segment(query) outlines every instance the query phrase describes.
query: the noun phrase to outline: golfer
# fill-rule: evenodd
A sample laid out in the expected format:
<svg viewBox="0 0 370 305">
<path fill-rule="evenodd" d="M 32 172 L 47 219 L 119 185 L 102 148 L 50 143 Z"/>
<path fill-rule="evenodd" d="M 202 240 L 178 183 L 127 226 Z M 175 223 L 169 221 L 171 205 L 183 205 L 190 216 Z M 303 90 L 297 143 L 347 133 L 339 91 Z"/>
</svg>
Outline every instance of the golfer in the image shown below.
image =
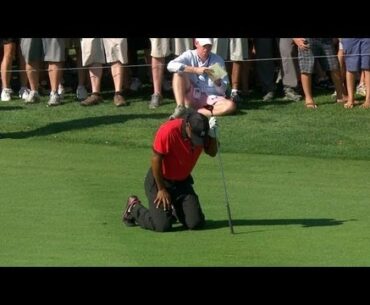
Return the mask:
<svg viewBox="0 0 370 305">
<path fill-rule="evenodd" d="M 198 197 L 192 186 L 194 182 L 191 173 L 202 151 L 214 158 L 217 153 L 217 144 L 216 133 L 217 123 L 214 117 L 209 120 L 202 114 L 193 111 L 185 117 L 170 120 L 161 125 L 155 135 L 153 146 L 153 154 L 151 160 L 151 165 L 145 179 L 144 185 L 149 204 L 149 208 L 144 207 L 138 197 L 133 195 L 128 198 L 122 217 L 123 222 L 128 226 L 140 225 L 142 228 L 160 232 L 171 231 L 174 215 L 183 226 L 188 229 L 199 229 L 205 224 L 205 218 Z"/>
</svg>

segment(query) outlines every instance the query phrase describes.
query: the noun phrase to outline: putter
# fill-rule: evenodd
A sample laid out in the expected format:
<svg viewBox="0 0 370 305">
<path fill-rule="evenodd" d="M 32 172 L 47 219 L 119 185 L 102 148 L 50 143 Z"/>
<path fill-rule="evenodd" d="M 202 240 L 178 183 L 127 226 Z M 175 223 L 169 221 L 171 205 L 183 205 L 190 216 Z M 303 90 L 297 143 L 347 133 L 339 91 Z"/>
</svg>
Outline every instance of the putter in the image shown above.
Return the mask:
<svg viewBox="0 0 370 305">
<path fill-rule="evenodd" d="M 231 234 L 234 234 L 234 231 L 232 222 L 231 213 L 230 209 L 228 196 L 225 179 L 224 173 L 222 160 L 221 157 L 219 144 L 218 140 L 217 129 L 216 130 L 216 137 L 217 149 L 217 153 L 219 161 L 221 172 L 221 174 L 223 182 L 225 199 L 225 203 L 227 210 L 229 227 L 230 227 Z M 213 106 L 211 105 L 207 105 L 203 107 L 211 112 L 211 117 L 214 117 L 213 112 Z"/>
</svg>

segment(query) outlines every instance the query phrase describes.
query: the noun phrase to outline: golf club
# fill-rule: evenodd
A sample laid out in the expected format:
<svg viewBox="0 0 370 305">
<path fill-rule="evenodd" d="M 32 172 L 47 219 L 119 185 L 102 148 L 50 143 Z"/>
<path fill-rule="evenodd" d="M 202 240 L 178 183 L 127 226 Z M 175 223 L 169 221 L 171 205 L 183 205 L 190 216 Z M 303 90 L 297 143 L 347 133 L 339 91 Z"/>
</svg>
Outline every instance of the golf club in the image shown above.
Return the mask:
<svg viewBox="0 0 370 305">
<path fill-rule="evenodd" d="M 221 172 L 223 182 L 225 199 L 225 203 L 227 210 L 229 226 L 230 228 L 231 234 L 234 234 L 234 231 L 232 222 L 231 213 L 230 209 L 228 196 L 225 179 L 224 173 L 222 160 L 221 157 L 219 144 L 217 132 L 217 127 L 216 129 L 216 137 L 217 149 L 217 153 L 219 161 Z M 214 117 L 213 112 L 213 106 L 211 105 L 207 105 L 203 107 L 211 112 L 211 117 Z"/>
</svg>

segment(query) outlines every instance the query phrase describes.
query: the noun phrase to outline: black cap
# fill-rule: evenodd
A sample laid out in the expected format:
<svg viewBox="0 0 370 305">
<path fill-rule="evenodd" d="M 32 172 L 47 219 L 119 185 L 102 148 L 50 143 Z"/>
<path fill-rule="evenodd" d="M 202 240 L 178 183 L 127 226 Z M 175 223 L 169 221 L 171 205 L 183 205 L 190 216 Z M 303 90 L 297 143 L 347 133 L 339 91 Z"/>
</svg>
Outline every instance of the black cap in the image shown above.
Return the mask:
<svg viewBox="0 0 370 305">
<path fill-rule="evenodd" d="M 191 113 L 187 118 L 187 121 L 190 125 L 192 130 L 191 133 L 191 140 L 194 145 L 203 145 L 204 147 L 204 142 L 205 138 L 208 134 L 209 126 L 208 118 L 202 114 L 201 114 L 197 112 L 193 112 L 195 113 Z"/>
</svg>

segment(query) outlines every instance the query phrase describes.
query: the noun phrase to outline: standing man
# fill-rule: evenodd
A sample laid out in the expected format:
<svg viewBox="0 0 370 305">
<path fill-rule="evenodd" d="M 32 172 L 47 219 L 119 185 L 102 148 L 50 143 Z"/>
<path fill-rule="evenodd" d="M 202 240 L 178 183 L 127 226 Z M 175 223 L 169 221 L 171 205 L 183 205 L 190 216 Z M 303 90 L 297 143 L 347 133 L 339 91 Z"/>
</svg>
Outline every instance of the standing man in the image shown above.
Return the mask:
<svg viewBox="0 0 370 305">
<path fill-rule="evenodd" d="M 369 55 L 370 49 L 370 38 L 342 38 L 343 46 L 345 57 L 344 57 L 347 70 L 346 75 L 348 95 L 348 100 L 343 106 L 348 109 L 352 108 L 355 104 L 355 82 L 356 74 L 362 71 L 364 73 L 364 77 L 366 92 L 365 101 L 360 107 L 366 109 L 370 108 L 370 59 Z"/>
<path fill-rule="evenodd" d="M 233 101 L 238 104 L 242 102 L 240 94 L 242 74 L 246 73 L 245 68 L 245 60 L 248 59 L 248 38 L 213 38 L 212 52 L 222 57 L 225 61 L 229 60 L 228 68 L 228 72 L 231 77 L 231 91 L 230 96 Z"/>
<path fill-rule="evenodd" d="M 339 103 L 347 101 L 347 96 L 343 95 L 344 89 L 339 69 L 339 65 L 337 57 L 335 55 L 332 38 L 293 38 L 294 43 L 298 46 L 298 59 L 301 76 L 301 81 L 305 97 L 305 107 L 311 109 L 318 108 L 313 98 L 312 87 L 312 76 L 314 69 L 315 57 L 318 57 L 320 64 L 325 71 L 330 71 L 331 78 L 334 84 L 337 95 L 336 98 Z"/>
<path fill-rule="evenodd" d="M 111 64 L 111 73 L 114 85 L 115 94 L 114 92 L 113 102 L 116 107 L 129 105 L 124 96 L 123 89 L 123 82 L 126 71 L 123 66 L 128 63 L 127 50 L 127 38 L 82 38 L 81 41 L 82 63 L 83 66 L 88 66 L 92 91 L 92 94 L 80 102 L 80 105 L 85 106 L 89 106 L 96 105 L 104 101 L 101 95 L 101 88 L 103 73 L 103 64 L 107 63 Z"/>
<path fill-rule="evenodd" d="M 128 198 L 127 205 L 123 213 L 123 222 L 128 226 L 139 225 L 143 228 L 159 232 L 171 231 L 173 212 L 184 227 L 191 229 L 197 229 L 202 227 L 206 221 L 200 205 L 199 199 L 192 186 L 194 182 L 191 173 L 202 151 L 214 158 L 217 153 L 217 144 L 216 133 L 217 123 L 214 117 L 209 120 L 206 116 L 196 112 L 191 112 L 186 117 L 170 120 L 161 125 L 156 134 L 153 145 L 153 153 L 151 161 L 151 166 L 146 176 L 144 185 L 149 204 L 149 208 L 144 207 L 138 197 L 133 195 Z"/>
<path fill-rule="evenodd" d="M 279 49 L 280 53 L 281 61 L 281 67 L 280 72 L 281 74 L 284 93 L 284 100 L 301 101 L 302 97 L 299 93 L 299 82 L 298 84 L 299 76 L 299 69 L 297 57 L 298 53 L 298 50 L 292 38 L 278 38 Z"/>
<path fill-rule="evenodd" d="M 50 97 L 47 106 L 57 106 L 62 104 L 62 97 L 58 92 L 58 87 L 61 82 L 62 76 L 62 68 L 65 61 L 65 38 L 21 38 L 20 43 L 21 51 L 26 64 L 25 66 L 27 75 L 31 90 L 25 100 L 25 103 L 30 104 L 38 102 L 40 98 L 38 90 L 39 84 L 39 69 L 42 62 L 44 61 L 48 62 L 48 71 L 50 83 Z"/>
<path fill-rule="evenodd" d="M 172 54 L 177 56 L 185 51 L 193 48 L 192 38 L 150 38 L 151 46 L 151 58 L 152 70 L 153 88 L 154 92 L 151 97 L 151 101 L 149 103 L 149 108 L 154 109 L 158 108 L 162 102 L 163 98 L 162 93 L 162 87 L 165 88 L 164 76 L 165 62 L 166 58 Z"/>
<path fill-rule="evenodd" d="M 1 101 L 10 101 L 13 91 L 10 86 L 12 73 L 11 74 L 12 68 L 12 63 L 15 56 L 17 38 L 0 38 L 0 44 L 3 48 L 3 57 L 1 61 L 1 80 L 2 86 L 1 97 Z"/>
</svg>

